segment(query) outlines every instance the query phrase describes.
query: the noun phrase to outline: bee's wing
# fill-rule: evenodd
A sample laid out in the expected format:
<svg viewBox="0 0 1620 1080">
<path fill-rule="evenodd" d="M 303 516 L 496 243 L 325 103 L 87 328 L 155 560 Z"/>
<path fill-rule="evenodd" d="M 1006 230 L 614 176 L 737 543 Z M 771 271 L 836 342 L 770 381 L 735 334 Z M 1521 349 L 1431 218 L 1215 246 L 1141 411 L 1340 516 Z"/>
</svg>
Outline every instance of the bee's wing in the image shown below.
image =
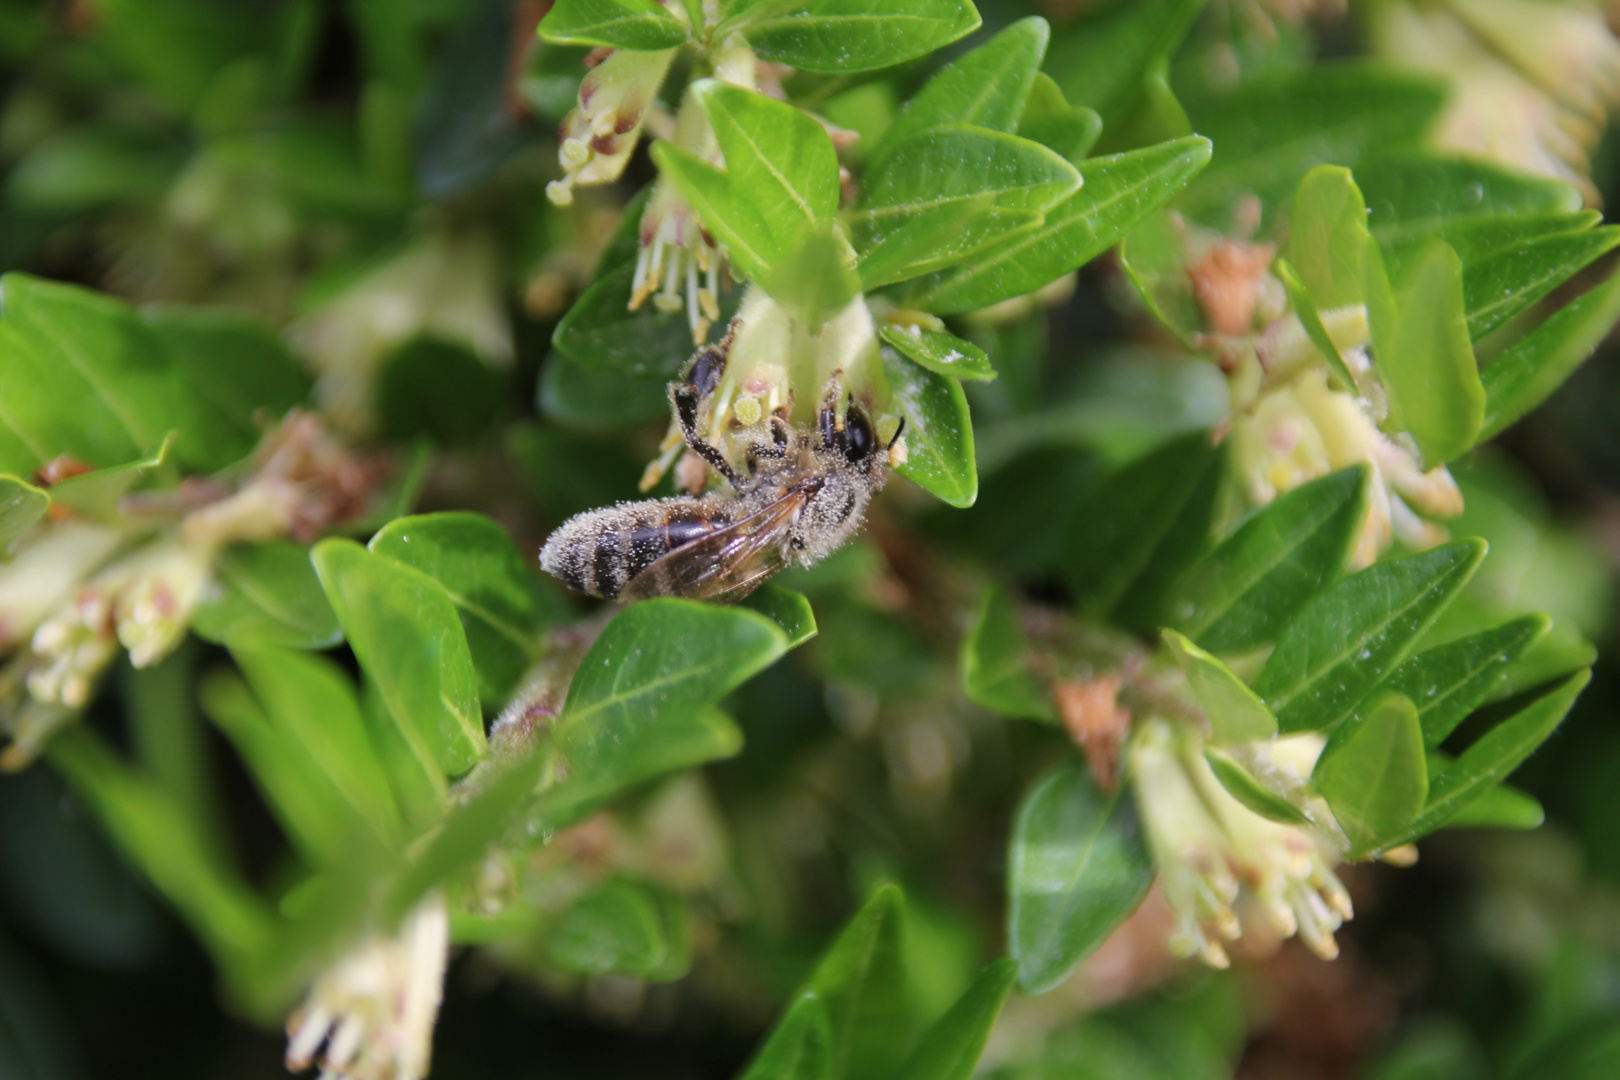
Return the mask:
<svg viewBox="0 0 1620 1080">
<path fill-rule="evenodd" d="M 664 554 L 633 577 L 618 597 L 626 601 L 673 595 L 728 603 L 741 600 L 786 564 L 783 539 L 810 495 L 810 488 L 800 485 L 762 510 Z"/>
</svg>

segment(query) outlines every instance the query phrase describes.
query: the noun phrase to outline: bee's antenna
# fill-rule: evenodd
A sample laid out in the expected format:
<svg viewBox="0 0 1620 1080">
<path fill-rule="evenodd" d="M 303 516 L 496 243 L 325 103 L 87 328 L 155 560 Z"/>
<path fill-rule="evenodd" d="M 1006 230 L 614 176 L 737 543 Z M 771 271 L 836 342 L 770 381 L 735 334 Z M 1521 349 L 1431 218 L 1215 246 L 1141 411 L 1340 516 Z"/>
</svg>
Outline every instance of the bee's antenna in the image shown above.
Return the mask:
<svg viewBox="0 0 1620 1080">
<path fill-rule="evenodd" d="M 740 493 L 743 489 L 743 481 L 718 449 L 701 438 L 696 429 L 698 398 L 697 388 L 690 384 L 670 383 L 669 397 L 683 436 L 689 448 L 701 457 L 718 472 Z"/>
</svg>

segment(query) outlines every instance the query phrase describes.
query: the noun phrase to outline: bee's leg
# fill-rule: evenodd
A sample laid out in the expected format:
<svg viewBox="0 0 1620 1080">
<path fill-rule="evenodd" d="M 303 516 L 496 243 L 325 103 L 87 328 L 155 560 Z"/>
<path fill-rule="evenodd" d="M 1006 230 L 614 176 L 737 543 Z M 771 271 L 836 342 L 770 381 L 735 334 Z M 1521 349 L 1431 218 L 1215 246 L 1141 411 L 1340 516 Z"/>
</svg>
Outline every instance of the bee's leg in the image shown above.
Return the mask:
<svg viewBox="0 0 1620 1080">
<path fill-rule="evenodd" d="M 683 436 L 689 448 L 701 457 L 718 472 L 740 493 L 744 487 L 743 481 L 731 466 L 719 449 L 706 442 L 699 436 L 696 427 L 699 397 L 696 387 L 691 384 L 671 383 L 669 389 L 670 400 Z"/>
</svg>

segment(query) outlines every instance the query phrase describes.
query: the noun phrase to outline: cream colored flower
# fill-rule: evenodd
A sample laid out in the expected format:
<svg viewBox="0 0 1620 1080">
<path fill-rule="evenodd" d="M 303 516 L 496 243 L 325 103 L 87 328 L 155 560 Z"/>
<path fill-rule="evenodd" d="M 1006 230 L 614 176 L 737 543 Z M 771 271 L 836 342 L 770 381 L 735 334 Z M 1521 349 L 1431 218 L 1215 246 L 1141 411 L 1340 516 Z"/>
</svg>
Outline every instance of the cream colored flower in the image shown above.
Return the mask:
<svg viewBox="0 0 1620 1080">
<path fill-rule="evenodd" d="M 428 1075 L 432 1034 L 440 1004 L 449 946 L 448 911 L 442 894 L 431 895 L 414 909 L 391 936 L 373 935 L 357 945 L 318 978 L 304 1004 L 288 1019 L 287 1069 L 300 1072 L 318 1061 L 324 1080 L 417 1080 Z"/>
</svg>

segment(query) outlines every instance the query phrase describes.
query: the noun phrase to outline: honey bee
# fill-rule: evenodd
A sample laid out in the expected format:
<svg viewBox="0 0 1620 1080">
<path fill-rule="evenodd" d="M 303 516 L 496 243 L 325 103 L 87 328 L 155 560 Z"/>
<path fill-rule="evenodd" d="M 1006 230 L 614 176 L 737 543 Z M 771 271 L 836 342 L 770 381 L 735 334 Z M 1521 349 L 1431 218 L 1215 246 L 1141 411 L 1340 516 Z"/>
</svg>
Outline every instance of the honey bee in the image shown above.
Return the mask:
<svg viewBox="0 0 1620 1080">
<path fill-rule="evenodd" d="M 718 384 L 724 367 L 724 352 L 711 347 L 694 358 L 683 381 L 669 384 L 670 402 L 686 445 L 724 479 L 733 492 L 629 502 L 576 515 L 552 533 L 540 555 L 540 567 L 574 589 L 601 599 L 636 600 L 659 596 L 678 596 L 730 603 L 743 598 L 792 561 L 805 566 L 831 553 L 859 531 L 869 499 L 884 485 L 889 449 L 900 435 L 882 443 L 865 411 L 850 398 L 840 425 L 836 377 L 824 395 L 815 429 L 806 431 L 774 413 L 743 448 L 744 473 L 735 470 L 720 449 L 700 438 L 696 425 L 700 405 Z"/>
</svg>

